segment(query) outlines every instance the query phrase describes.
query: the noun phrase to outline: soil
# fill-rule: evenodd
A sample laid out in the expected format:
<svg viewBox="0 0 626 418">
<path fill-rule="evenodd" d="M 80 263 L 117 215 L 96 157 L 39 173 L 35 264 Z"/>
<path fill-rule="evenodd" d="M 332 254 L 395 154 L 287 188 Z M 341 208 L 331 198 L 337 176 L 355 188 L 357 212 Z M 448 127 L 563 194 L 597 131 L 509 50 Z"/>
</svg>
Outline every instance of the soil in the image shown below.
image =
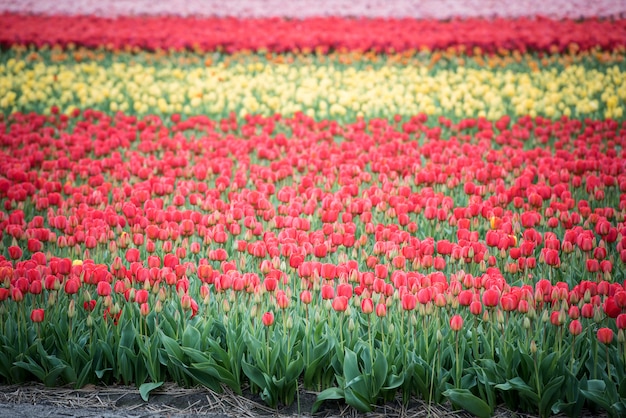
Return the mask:
<svg viewBox="0 0 626 418">
<path fill-rule="evenodd" d="M 26 417 L 31 418 L 83 418 L 92 417 L 115 418 L 188 418 L 275 417 L 312 416 L 310 412 L 317 393 L 301 390 L 299 394 L 299 407 L 297 402 L 290 406 L 276 409 L 268 408 L 257 396 L 245 391 L 243 396 L 238 396 L 233 393 L 226 392 L 219 394 L 203 388 L 182 389 L 174 385 L 165 385 L 151 392 L 148 402 L 144 402 L 136 388 L 123 386 L 107 387 L 90 386 L 80 389 L 66 388 L 47 388 L 41 385 L 27 385 L 0 386 L 0 418 Z M 339 417 L 366 417 L 370 418 L 385 417 L 450 417 L 467 418 L 472 416 L 460 411 L 454 411 L 441 405 L 428 405 L 418 401 L 411 402 L 408 406 L 403 406 L 400 401 L 377 407 L 376 411 L 366 414 L 361 414 L 341 402 L 325 402 L 315 416 L 320 418 Z M 502 417 L 524 417 L 524 415 L 495 415 Z"/>
<path fill-rule="evenodd" d="M 204 388 L 181 388 L 173 384 L 165 384 L 151 393 L 147 402 L 142 399 L 137 388 L 125 386 L 103 387 L 90 386 L 80 389 L 65 387 L 49 388 L 39 384 L 25 385 L 0 386 L 0 418 L 89 418 L 93 417 L 112 418 L 228 418 L 240 417 L 257 418 L 267 417 L 282 418 L 298 416 L 322 418 L 338 417 L 393 418 L 441 418 L 445 417 L 468 418 L 473 416 L 465 412 L 453 410 L 450 405 L 430 405 L 414 398 L 408 405 L 403 405 L 400 400 L 376 407 L 375 411 L 363 415 L 340 401 L 325 402 L 315 415 L 311 415 L 311 409 L 316 399 L 317 393 L 303 390 L 299 391 L 299 401 L 288 407 L 268 408 L 259 397 L 244 389 L 243 397 L 227 391 L 219 394 Z M 493 418 L 538 418 L 534 415 L 516 412 L 503 408 L 496 408 Z M 604 413 L 600 415 L 585 410 L 581 417 L 608 417 Z M 564 418 L 559 415 L 553 418 Z"/>
</svg>

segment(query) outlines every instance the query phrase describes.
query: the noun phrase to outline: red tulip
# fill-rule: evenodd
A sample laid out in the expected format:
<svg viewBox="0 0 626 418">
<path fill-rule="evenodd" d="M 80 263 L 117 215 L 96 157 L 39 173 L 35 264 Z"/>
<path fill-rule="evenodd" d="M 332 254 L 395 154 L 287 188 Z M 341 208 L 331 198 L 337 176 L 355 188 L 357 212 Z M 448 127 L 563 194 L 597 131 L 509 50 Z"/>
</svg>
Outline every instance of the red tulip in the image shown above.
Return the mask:
<svg viewBox="0 0 626 418">
<path fill-rule="evenodd" d="M 603 304 L 603 309 L 607 316 L 611 317 L 612 318 L 617 318 L 617 316 L 622 312 L 622 308 L 618 307 L 613 296 L 608 296 L 605 300 Z"/>
<path fill-rule="evenodd" d="M 83 307 L 86 311 L 90 312 L 94 310 L 97 303 L 96 300 L 88 300 L 90 301 L 86 301 L 83 303 Z"/>
<path fill-rule="evenodd" d="M 192 307 L 192 299 L 188 294 L 184 294 L 180 297 L 180 301 L 182 309 L 186 311 L 191 309 Z M 146 302 L 141 302 L 141 304 L 142 304 Z"/>
<path fill-rule="evenodd" d="M 492 288 L 487 290 L 483 293 L 482 298 L 483 304 L 487 307 L 494 307 L 498 305 L 500 297 L 500 292 L 497 290 Z"/>
<path fill-rule="evenodd" d="M 471 313 L 474 315 L 479 315 L 482 311 L 482 306 L 481 302 L 477 301 L 473 301 L 469 306 L 470 310 L 470 314 Z"/>
<path fill-rule="evenodd" d="M 452 316 L 450 320 L 450 326 L 452 330 L 456 332 L 461 330 L 463 325 L 463 319 L 459 314 Z"/>
<path fill-rule="evenodd" d="M 361 302 L 361 308 L 363 313 L 368 315 L 372 313 L 374 311 L 374 307 L 373 302 L 371 298 L 364 298 Z"/>
<path fill-rule="evenodd" d="M 112 290 L 110 283 L 104 281 L 100 281 L 97 285 L 97 294 L 102 297 L 110 295 Z"/>
<path fill-rule="evenodd" d="M 617 316 L 616 321 L 617 328 L 621 330 L 626 330 L 626 313 L 625 313 Z"/>
<path fill-rule="evenodd" d="M 335 292 L 334 288 L 330 285 L 323 285 L 321 289 L 321 295 L 323 300 L 327 300 L 332 299 L 335 297 Z"/>
<path fill-rule="evenodd" d="M 575 320 L 579 318 L 580 316 L 580 309 L 575 305 L 571 305 L 568 311 L 568 315 L 571 319 Z"/>
<path fill-rule="evenodd" d="M 40 294 L 41 294 L 43 289 L 43 285 L 41 280 L 36 280 L 32 282 L 31 281 L 30 286 L 28 292 L 35 295 Z"/>
<path fill-rule="evenodd" d="M 145 317 L 146 316 L 150 313 L 150 307 L 148 303 L 142 303 L 140 306 L 140 314 Z"/>
<path fill-rule="evenodd" d="M 414 310 L 417 304 L 417 299 L 416 295 L 410 293 L 406 293 L 402 296 L 401 303 L 403 310 L 408 311 Z"/>
<path fill-rule="evenodd" d="M 353 293 L 353 286 L 347 283 L 342 283 L 337 286 L 337 295 L 339 296 L 343 296 L 349 299 L 352 297 Z"/>
<path fill-rule="evenodd" d="M 148 302 L 149 296 L 149 292 L 145 289 L 140 289 L 135 292 L 135 297 L 134 301 L 140 305 L 144 303 Z"/>
<path fill-rule="evenodd" d="M 140 258 L 140 254 L 138 249 L 134 248 L 130 248 L 129 250 L 128 248 L 125 254 L 125 258 L 129 263 L 138 262 Z"/>
<path fill-rule="evenodd" d="M 312 296 L 310 291 L 306 290 L 305 290 L 300 293 L 300 300 L 305 304 L 310 304 L 312 300 Z"/>
<path fill-rule="evenodd" d="M 333 298 L 332 307 L 333 309 L 338 312 L 342 312 L 346 310 L 347 310 L 348 304 L 348 298 L 344 296 L 337 296 L 334 300 Z"/>
<path fill-rule="evenodd" d="M 31 312 L 30 319 L 31 317 L 32 322 L 36 323 L 40 323 L 43 322 L 44 318 L 44 309 L 33 309 Z"/>
<path fill-rule="evenodd" d="M 289 299 L 283 291 L 280 291 L 276 296 L 276 303 L 278 307 L 282 309 L 286 309 L 289 305 L 290 300 Z"/>
<path fill-rule="evenodd" d="M 273 325 L 274 321 L 274 316 L 273 312 L 269 311 L 270 312 L 265 312 L 262 317 L 262 323 L 267 327 Z"/>
<path fill-rule="evenodd" d="M 278 281 L 276 278 L 272 277 L 267 277 L 263 282 L 266 291 L 271 292 L 275 291 L 277 287 Z"/>
<path fill-rule="evenodd" d="M 575 336 L 579 335 L 582 331 L 582 326 L 579 320 L 575 319 L 570 322 L 569 329 L 570 335 L 571 333 L 574 337 Z"/>
<path fill-rule="evenodd" d="M 9 257 L 13 260 L 17 260 L 21 258 L 22 256 L 22 250 L 20 247 L 16 246 L 10 246 L 8 249 Z"/>
<path fill-rule="evenodd" d="M 594 308 L 592 304 L 591 303 L 587 303 L 585 304 L 584 304 L 581 310 L 581 314 L 583 317 L 584 318 L 593 318 L 594 314 Z"/>
<path fill-rule="evenodd" d="M 474 294 L 472 291 L 468 290 L 464 290 L 459 293 L 457 299 L 458 297 L 459 304 L 462 306 L 469 306 L 473 300 Z"/>
<path fill-rule="evenodd" d="M 80 286 L 80 281 L 76 278 L 69 278 L 65 283 L 64 289 L 66 294 L 74 294 L 78 293 L 78 291 L 81 285 Z"/>
<path fill-rule="evenodd" d="M 602 328 L 598 329 L 597 334 L 598 341 L 606 345 L 611 344 L 614 335 L 612 329 L 604 327 L 605 328 Z"/>
<path fill-rule="evenodd" d="M 560 314 L 560 312 L 558 311 L 553 311 L 550 316 L 550 322 L 555 326 L 559 326 L 563 325 L 561 321 Z"/>
<path fill-rule="evenodd" d="M 376 315 L 379 317 L 385 317 L 387 312 L 387 308 L 385 304 L 381 303 L 378 303 L 376 306 Z"/>
</svg>

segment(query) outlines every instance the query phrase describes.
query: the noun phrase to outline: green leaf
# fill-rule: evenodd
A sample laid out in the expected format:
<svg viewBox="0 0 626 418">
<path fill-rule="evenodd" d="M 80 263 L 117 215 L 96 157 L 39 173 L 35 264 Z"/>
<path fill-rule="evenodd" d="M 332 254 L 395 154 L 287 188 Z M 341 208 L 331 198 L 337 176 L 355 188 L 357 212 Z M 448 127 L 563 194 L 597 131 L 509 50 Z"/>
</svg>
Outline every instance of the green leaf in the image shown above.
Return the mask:
<svg viewBox="0 0 626 418">
<path fill-rule="evenodd" d="M 104 369 L 99 369 L 95 371 L 95 373 L 98 378 L 98 379 L 102 379 L 106 372 L 114 370 L 111 368 L 106 368 Z"/>
<path fill-rule="evenodd" d="M 355 353 L 350 349 L 346 348 L 345 350 L 343 366 L 343 371 L 346 382 L 349 382 L 355 379 L 361 375 L 361 371 L 359 370 L 357 357 Z"/>
<path fill-rule="evenodd" d="M 401 386 L 404 382 L 404 374 L 400 373 L 402 374 L 391 374 L 387 377 L 385 386 L 381 389 L 386 390 L 391 390 L 396 389 Z"/>
<path fill-rule="evenodd" d="M 192 362 L 197 362 L 199 363 L 208 361 L 210 359 L 209 355 L 203 352 L 196 349 L 184 346 L 180 348 Z"/>
<path fill-rule="evenodd" d="M 347 404 L 355 408 L 360 412 L 368 412 L 372 411 L 372 406 L 370 400 L 361 393 L 351 387 L 346 386 L 344 390 L 345 400 Z"/>
<path fill-rule="evenodd" d="M 513 390 L 518 392 L 522 398 L 523 398 L 534 404 L 538 404 L 539 400 L 537 393 L 527 384 L 519 377 L 515 377 L 515 378 L 507 380 L 506 383 L 496 385 L 495 388 L 500 390 L 507 391 Z"/>
<path fill-rule="evenodd" d="M 373 384 L 370 395 L 373 396 L 378 395 L 385 382 L 387 379 L 388 365 L 387 360 L 383 354 L 380 350 L 375 350 L 375 358 L 373 366 L 373 377 L 372 375 Z"/>
<path fill-rule="evenodd" d="M 134 347 L 135 338 L 136 332 L 134 328 L 131 324 L 127 324 L 122 330 L 121 335 L 119 346 L 124 347 L 131 349 Z"/>
<path fill-rule="evenodd" d="M 88 382 L 88 380 L 92 371 L 91 367 L 92 369 L 93 360 L 89 360 L 83 367 L 76 379 L 75 386 L 77 388 L 81 388 L 85 386 Z"/>
<path fill-rule="evenodd" d="M 65 364 L 58 364 L 46 374 L 43 380 L 44 386 L 51 387 L 56 385 L 58 377 L 69 367 Z"/>
<path fill-rule="evenodd" d="M 153 390 L 163 385 L 164 382 L 152 382 L 148 383 L 144 383 L 139 387 L 139 391 L 142 399 L 146 402 L 148 401 L 149 397 L 149 393 Z"/>
<path fill-rule="evenodd" d="M 27 362 L 22 361 L 18 361 L 14 363 L 14 365 L 31 373 L 36 376 L 39 380 L 43 382 L 46 374 L 45 370 L 42 367 L 29 357 L 27 357 Z"/>
<path fill-rule="evenodd" d="M 549 416 L 553 406 L 559 399 L 559 395 L 563 394 L 563 387 L 562 387 L 565 377 L 563 376 L 559 376 L 554 378 L 544 387 L 539 405 L 539 411 L 542 416 Z"/>
<path fill-rule="evenodd" d="M 161 332 L 161 341 L 168 355 L 172 356 L 181 361 L 184 359 L 184 354 L 182 349 L 177 341 Z"/>
<path fill-rule="evenodd" d="M 459 407 L 480 418 L 487 418 L 492 415 L 492 411 L 489 405 L 481 399 L 472 394 L 468 389 L 449 389 L 442 393 L 444 396 L 448 398 L 453 405 Z"/>
<path fill-rule="evenodd" d="M 265 375 L 258 367 L 254 366 L 243 360 L 241 364 L 242 365 L 242 369 L 245 375 L 249 378 L 251 382 L 258 386 L 258 387 L 263 388 L 267 386 L 267 383 Z"/>
<path fill-rule="evenodd" d="M 220 382 L 226 385 L 233 390 L 236 394 L 241 394 L 241 388 L 237 380 L 231 372 L 225 368 L 217 364 L 210 362 L 206 362 L 202 363 L 193 363 L 191 367 L 199 370 L 217 378 Z"/>
<path fill-rule="evenodd" d="M 611 405 L 608 400 L 605 392 L 606 388 L 606 385 L 604 381 L 596 379 L 591 379 L 586 382 L 586 389 L 581 387 L 581 394 L 589 401 L 599 406 L 608 412 L 611 411 Z"/>
<path fill-rule="evenodd" d="M 336 387 L 332 387 L 326 389 L 320 393 L 318 395 L 311 409 L 311 414 L 315 414 L 324 401 L 329 400 L 335 400 L 344 399 L 344 393 L 343 389 Z"/>
<path fill-rule="evenodd" d="M 201 340 L 200 333 L 194 326 L 188 325 L 185 330 L 182 337 L 182 346 L 197 349 L 199 349 Z"/>
<path fill-rule="evenodd" d="M 296 381 L 302 373 L 304 366 L 304 360 L 298 352 L 296 359 L 290 363 L 287 367 L 286 374 L 285 373 L 286 380 L 290 383 Z"/>
<path fill-rule="evenodd" d="M 624 377 L 618 386 L 618 392 L 620 397 L 622 398 L 626 398 L 626 377 Z"/>
</svg>

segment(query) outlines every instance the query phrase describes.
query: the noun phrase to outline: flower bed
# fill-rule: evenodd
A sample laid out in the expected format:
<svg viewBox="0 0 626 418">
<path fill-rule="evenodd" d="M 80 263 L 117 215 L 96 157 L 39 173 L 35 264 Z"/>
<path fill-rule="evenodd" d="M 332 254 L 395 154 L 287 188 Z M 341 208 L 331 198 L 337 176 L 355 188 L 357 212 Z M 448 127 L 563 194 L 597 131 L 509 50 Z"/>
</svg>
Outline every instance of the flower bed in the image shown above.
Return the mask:
<svg viewBox="0 0 626 418">
<path fill-rule="evenodd" d="M 497 405 L 546 416 L 556 412 L 578 417 L 583 408 L 619 416 L 626 411 L 626 227 L 626 202 L 623 38 L 622 20 L 588 21 L 516 20 L 529 32 L 501 46 L 491 33 L 512 21 L 406 21 L 406 27 L 459 28 L 428 46 L 435 51 L 374 52 L 372 24 L 382 32 L 381 51 L 399 39 L 390 22 L 330 18 L 301 21 L 263 20 L 183 20 L 179 18 L 119 19 L 4 15 L 0 72 L 0 238 L 0 381 L 14 383 L 36 380 L 48 385 L 135 384 L 144 398 L 165 382 L 236 391 L 248 387 L 272 407 L 295 403 L 299 386 L 319 392 L 314 409 L 336 398 L 363 412 L 399 395 L 439 403 L 447 401 L 478 416 L 490 416 Z M 229 36 L 200 39 L 198 51 L 143 51 L 137 47 L 191 48 L 193 38 L 156 37 L 152 26 L 191 27 L 217 21 Z M 230 32 L 253 25 L 280 42 L 263 52 L 263 36 L 252 37 L 254 45 Z M 298 24 L 332 30 L 328 38 L 313 38 L 305 51 L 295 28 Z M 134 41 L 123 34 L 127 24 L 146 25 Z M 50 32 L 35 34 L 28 27 L 46 21 Z M 53 27 L 72 21 L 82 29 L 63 32 Z M 355 37 L 331 38 L 349 26 Z M 478 22 L 484 31 L 473 38 L 469 26 Z"/>
</svg>

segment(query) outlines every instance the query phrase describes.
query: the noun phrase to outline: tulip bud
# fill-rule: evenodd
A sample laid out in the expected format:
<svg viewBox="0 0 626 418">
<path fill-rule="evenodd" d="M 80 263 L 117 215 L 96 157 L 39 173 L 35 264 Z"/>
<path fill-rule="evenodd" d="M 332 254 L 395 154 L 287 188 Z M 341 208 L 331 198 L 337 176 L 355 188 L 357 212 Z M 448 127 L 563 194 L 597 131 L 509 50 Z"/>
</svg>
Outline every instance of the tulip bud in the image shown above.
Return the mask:
<svg viewBox="0 0 626 418">
<path fill-rule="evenodd" d="M 48 298 L 48 307 L 51 307 L 55 305 L 57 300 L 57 293 L 55 292 L 50 292 Z"/>
<path fill-rule="evenodd" d="M 441 343 L 443 339 L 443 335 L 440 329 L 438 329 L 436 334 L 436 338 L 438 343 Z"/>
<path fill-rule="evenodd" d="M 504 315 L 502 311 L 503 310 L 498 309 L 496 312 L 496 319 L 498 324 L 503 324 L 504 322 Z"/>
<path fill-rule="evenodd" d="M 140 305 L 140 314 L 145 317 L 146 316 L 150 313 L 150 308 L 148 303 L 144 303 Z"/>
<path fill-rule="evenodd" d="M 67 311 L 68 318 L 73 318 L 76 314 L 75 304 L 75 300 L 73 299 L 71 299 Z"/>
<path fill-rule="evenodd" d="M 595 322 L 599 324 L 604 318 L 604 316 L 602 312 L 602 309 L 598 309 L 597 306 L 594 310 L 594 315 L 593 317 Z"/>
<path fill-rule="evenodd" d="M 93 318 L 90 314 L 86 319 L 86 325 L 89 329 L 90 328 L 93 326 Z"/>
<path fill-rule="evenodd" d="M 483 313 L 483 318 L 482 318 L 484 322 L 488 322 L 490 321 L 489 312 L 490 311 L 486 310 Z"/>
<path fill-rule="evenodd" d="M 527 330 L 531 328 L 531 320 L 526 316 L 524 316 L 522 326 L 523 324 L 523 328 Z"/>
<path fill-rule="evenodd" d="M 533 340 L 532 339 L 530 346 L 530 352 L 535 355 L 538 349 L 535 341 Z"/>
<path fill-rule="evenodd" d="M 224 299 L 222 303 L 222 308 L 225 313 L 231 312 L 230 311 L 231 309 L 229 301 L 226 299 Z"/>
<path fill-rule="evenodd" d="M 160 299 L 156 301 L 154 309 L 155 313 L 157 313 L 157 314 L 162 312 L 163 308 L 161 300 Z"/>
<path fill-rule="evenodd" d="M 354 319 L 351 317 L 348 322 L 348 329 L 351 333 L 352 332 L 354 331 L 356 326 L 355 325 Z"/>
</svg>

